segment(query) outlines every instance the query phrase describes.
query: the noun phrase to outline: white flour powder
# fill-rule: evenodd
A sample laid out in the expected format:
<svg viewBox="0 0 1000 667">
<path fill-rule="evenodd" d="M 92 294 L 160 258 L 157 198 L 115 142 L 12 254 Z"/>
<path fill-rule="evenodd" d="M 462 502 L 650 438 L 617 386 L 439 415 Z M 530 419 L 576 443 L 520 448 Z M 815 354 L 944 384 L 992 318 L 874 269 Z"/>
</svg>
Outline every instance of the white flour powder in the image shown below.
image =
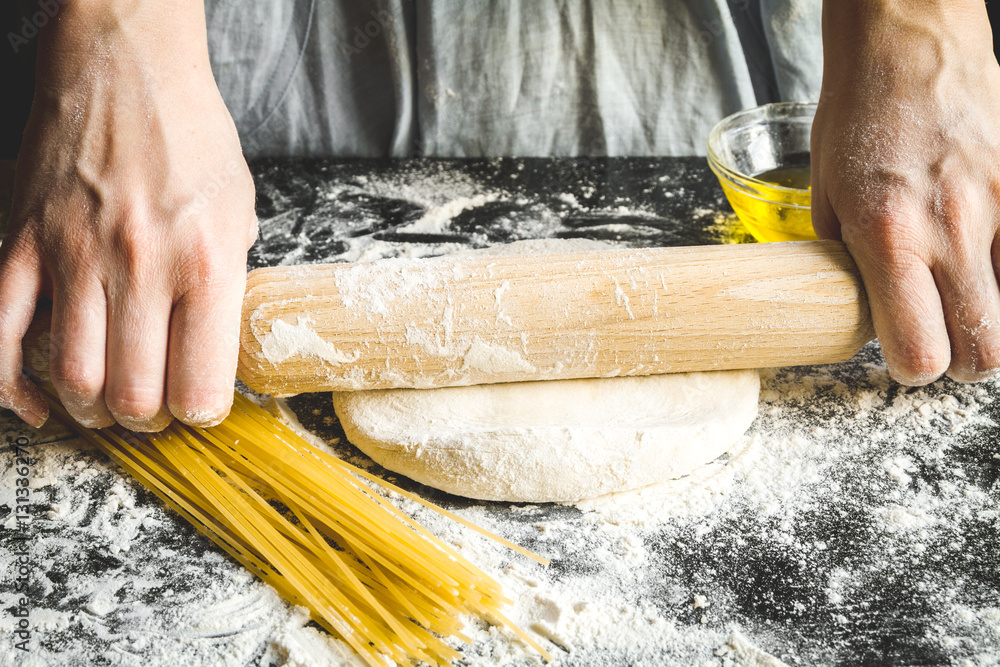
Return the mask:
<svg viewBox="0 0 1000 667">
<path fill-rule="evenodd" d="M 876 348 L 869 346 L 857 360 L 838 366 L 764 372 L 758 421 L 732 453 L 685 479 L 575 506 L 475 503 L 416 489 L 464 516 L 553 560 L 545 569 L 409 502 L 397 502 L 499 580 L 514 601 L 509 616 L 550 648 L 558 665 L 579 666 L 905 664 L 1000 665 L 1000 601 L 996 544 L 1000 541 L 1000 450 L 997 434 L 999 384 L 959 385 L 944 380 L 916 390 L 892 385 Z M 352 664 L 347 650 L 225 556 L 95 451 L 51 427 L 38 434 L 0 414 L 5 447 L 0 452 L 0 665 L 133 665 L 146 667 Z M 708 240 L 732 242 L 745 235 L 729 216 L 696 207 L 704 168 L 622 178 L 677 204 L 671 221 L 651 214 L 595 175 L 576 174 L 574 190 L 545 197 L 518 188 L 522 166 L 504 178 L 511 186 L 485 185 L 458 170 L 430 162 L 400 175 L 355 177 L 356 166 L 330 177 L 334 185 L 305 180 L 285 189 L 264 178 L 257 193 L 275 203 L 251 258 L 257 265 L 425 256 L 496 242 L 577 234 L 659 244 L 693 241 L 672 229 L 691 228 L 690 220 L 709 220 Z M 540 665 L 540 660 L 510 634 L 475 623 L 466 630 L 475 642 L 462 650 L 465 666 Z M 331 443 L 338 433 L 327 395 L 289 399 L 301 420 L 353 463 L 372 465 L 346 443 Z M 14 540 L 17 469 L 12 443 L 21 434 L 30 441 L 32 522 L 24 543 Z M 18 596 L 11 585 L 22 548 L 29 564 L 30 652 L 14 649 Z M 288 193 L 308 189 L 317 199 L 299 209 Z M 468 212 L 483 214 L 489 226 L 463 223 Z"/>
<path fill-rule="evenodd" d="M 486 539 L 397 497 L 397 502 L 499 580 L 514 602 L 509 617 L 550 646 L 558 665 L 684 664 L 735 665 L 819 664 L 849 654 L 846 639 L 835 633 L 807 642 L 786 618 L 803 618 L 856 633 L 871 588 L 902 579 L 922 592 L 934 644 L 988 665 L 1000 644 L 1000 606 L 976 602 L 967 576 L 942 577 L 929 563 L 961 559 L 974 538 L 964 526 L 998 525 L 997 496 L 964 471 L 963 458 L 997 445 L 976 440 L 976 433 L 992 425 L 987 409 L 998 386 L 939 383 L 915 390 L 893 386 L 874 348 L 867 348 L 861 364 L 765 372 L 759 421 L 731 455 L 682 480 L 571 506 L 506 505 L 443 499 L 455 511 L 552 559 L 547 569 L 508 552 Z M 138 486 L 79 440 L 65 440 L 52 428 L 33 437 L 31 484 L 38 508 L 28 546 L 32 564 L 32 651 L 25 655 L 0 642 L 0 664 L 269 665 L 341 665 L 352 661 L 343 645 L 306 624 L 305 616 L 206 543 Z M 507 632 L 472 623 L 462 665 L 533 665 L 541 662 Z M 744 576 L 757 579 L 756 594 L 770 597 L 746 602 L 739 574 L 724 570 L 748 554 L 782 559 L 793 583 L 803 576 L 814 588 L 812 597 L 750 568 Z M 13 450 L 4 449 L 0 505 L 13 505 Z M 9 635 L 15 621 L 6 610 L 0 618 L 0 630 Z M 832 533 L 859 540 L 853 548 L 826 537 Z M 353 449 L 333 444 L 344 457 L 364 462 Z M 316 407 L 299 417 L 330 422 Z M 12 608 L 12 592 L 0 594 L 0 609 Z M 2 553 L 0 565 L 10 572 L 13 554 Z M 830 521 L 853 528 L 821 529 Z M 748 604 L 761 613 L 755 617 L 744 613 Z M 8 433 L 19 428 L 8 418 Z"/>
</svg>

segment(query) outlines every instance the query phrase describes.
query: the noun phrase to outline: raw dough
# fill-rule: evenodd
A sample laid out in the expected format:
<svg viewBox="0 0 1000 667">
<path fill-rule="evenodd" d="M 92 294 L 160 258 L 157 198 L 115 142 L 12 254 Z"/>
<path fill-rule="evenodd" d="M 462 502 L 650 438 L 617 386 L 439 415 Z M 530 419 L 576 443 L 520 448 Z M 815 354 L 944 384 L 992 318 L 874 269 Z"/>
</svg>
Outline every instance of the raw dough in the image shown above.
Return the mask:
<svg viewBox="0 0 1000 667">
<path fill-rule="evenodd" d="M 756 416 L 759 387 L 759 374 L 754 370 L 617 378 L 530 382 L 433 389 L 406 389 L 333 393 L 333 404 L 349 440 L 382 466 L 428 485 L 455 494 L 479 499 L 534 502 L 578 500 L 635 488 L 684 475 L 721 455 L 740 438 Z"/>
<path fill-rule="evenodd" d="M 447 492 L 478 499 L 535 502 L 580 500 L 683 476 L 722 454 L 738 440 L 756 416 L 759 387 L 759 374 L 754 370 L 619 378 L 514 383 L 435 389 L 408 389 L 333 393 L 334 406 L 349 440 L 382 466 Z M 547 252 L 577 252 L 606 249 L 610 244 L 584 239 L 562 240 L 545 239 L 520 242 L 473 252 L 502 255 Z"/>
</svg>

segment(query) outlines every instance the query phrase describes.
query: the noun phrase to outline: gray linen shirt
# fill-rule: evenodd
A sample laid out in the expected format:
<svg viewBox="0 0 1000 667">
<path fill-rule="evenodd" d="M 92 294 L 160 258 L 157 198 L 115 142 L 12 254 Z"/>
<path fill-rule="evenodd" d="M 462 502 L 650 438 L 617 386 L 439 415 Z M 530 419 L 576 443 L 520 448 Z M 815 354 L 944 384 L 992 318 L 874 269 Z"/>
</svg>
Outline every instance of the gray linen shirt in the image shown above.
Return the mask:
<svg viewBox="0 0 1000 667">
<path fill-rule="evenodd" d="M 213 69 L 248 155 L 432 156 L 553 155 L 702 155 L 708 131 L 719 119 L 735 111 L 768 101 L 817 99 L 821 73 L 820 0 L 601 0 L 579 1 L 465 0 L 206 0 L 206 12 Z"/>
</svg>

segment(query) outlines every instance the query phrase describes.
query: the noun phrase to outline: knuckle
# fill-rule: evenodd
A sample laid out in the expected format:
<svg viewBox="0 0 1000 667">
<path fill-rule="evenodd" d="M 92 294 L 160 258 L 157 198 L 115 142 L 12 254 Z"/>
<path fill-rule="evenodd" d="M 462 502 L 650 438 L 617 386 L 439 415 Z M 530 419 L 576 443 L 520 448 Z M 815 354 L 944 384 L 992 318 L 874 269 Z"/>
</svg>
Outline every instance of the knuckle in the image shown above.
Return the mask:
<svg viewBox="0 0 1000 667">
<path fill-rule="evenodd" d="M 930 210 L 935 219 L 949 229 L 955 229 L 960 221 L 968 216 L 974 198 L 971 184 L 964 179 L 954 176 L 946 175 L 937 182 L 932 189 L 930 201 Z"/>
<path fill-rule="evenodd" d="M 989 201 L 994 202 L 995 207 L 1000 201 L 1000 173 L 995 171 L 988 180 L 987 189 L 987 194 Z M 1000 161 L 993 163 L 996 164 L 1000 163 Z"/>
<path fill-rule="evenodd" d="M 985 335 L 975 336 L 963 345 L 964 349 L 962 353 L 956 354 L 952 364 L 948 371 L 948 376 L 959 382 L 972 383 L 984 380 L 996 375 L 1000 368 L 1000 332 L 990 332 L 991 335 Z"/>
<path fill-rule="evenodd" d="M 96 373 L 84 362 L 78 360 L 57 355 L 50 364 L 49 373 L 51 379 L 61 396 L 65 391 L 68 395 L 78 398 L 95 397 L 103 391 L 103 375 Z"/>
<path fill-rule="evenodd" d="M 155 250 L 158 245 L 151 227 L 133 212 L 126 212 L 122 219 L 121 224 L 117 225 L 111 237 L 111 245 L 125 271 L 129 275 L 145 275 L 149 273 L 151 265 L 155 257 Z"/>
<path fill-rule="evenodd" d="M 891 210 L 884 210 L 866 214 L 869 218 L 863 221 L 864 238 L 860 239 L 873 245 L 876 249 L 895 256 L 902 256 L 911 255 L 921 244 L 921 235 L 918 227 L 914 222 L 913 217 L 894 206 L 890 206 Z"/>
<path fill-rule="evenodd" d="M 894 356 L 889 362 L 890 375 L 897 381 L 904 385 L 917 386 L 924 385 L 934 381 L 943 375 L 949 367 L 951 359 L 950 354 L 940 352 L 933 349 L 917 347 L 903 352 Z"/>
<path fill-rule="evenodd" d="M 845 242 L 862 257 L 868 257 L 879 263 L 887 273 L 904 270 L 920 263 L 925 263 L 928 246 L 925 237 L 925 233 L 904 207 L 891 204 L 861 211 L 853 224 L 844 226 L 843 237 Z"/>
<path fill-rule="evenodd" d="M 9 230 L 0 248 L 0 271 L 5 272 L 11 268 L 31 266 L 38 262 L 38 243 L 31 233 L 19 233 L 19 230 Z"/>
<path fill-rule="evenodd" d="M 227 417 L 231 408 L 232 400 L 232 395 L 206 394 L 200 393 L 187 393 L 176 400 L 170 400 L 170 412 L 180 421 L 191 426 L 206 427 L 218 425 Z"/>
<path fill-rule="evenodd" d="M 130 424 L 144 424 L 153 421 L 161 410 L 162 404 L 162 396 L 149 389 L 136 386 L 131 386 L 111 389 L 106 397 L 106 403 L 111 413 L 119 423 L 131 428 Z"/>
<path fill-rule="evenodd" d="M 188 248 L 184 256 L 177 261 L 178 282 L 188 290 L 194 290 L 220 296 L 228 291 L 236 280 L 242 280 L 244 272 L 237 270 L 229 250 L 203 239 L 200 239 Z"/>
</svg>

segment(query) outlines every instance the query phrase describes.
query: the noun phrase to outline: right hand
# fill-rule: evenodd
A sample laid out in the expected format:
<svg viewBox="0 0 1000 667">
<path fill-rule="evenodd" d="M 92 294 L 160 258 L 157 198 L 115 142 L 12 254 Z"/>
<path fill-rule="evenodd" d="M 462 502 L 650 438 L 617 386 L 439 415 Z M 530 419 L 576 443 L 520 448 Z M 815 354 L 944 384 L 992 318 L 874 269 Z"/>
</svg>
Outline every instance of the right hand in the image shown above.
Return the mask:
<svg viewBox="0 0 1000 667">
<path fill-rule="evenodd" d="M 201 3 L 127 4 L 110 0 L 98 11 L 84 3 L 68 3 L 40 38 L 36 95 L 19 156 L 9 232 L 0 249 L 0 403 L 36 427 L 46 420 L 48 409 L 40 393 L 22 373 L 21 342 L 41 294 L 52 299 L 50 377 L 68 412 L 85 427 L 104 427 L 116 422 L 136 431 L 160 431 L 174 418 L 201 427 L 221 422 L 231 405 L 238 348 L 239 321 L 246 274 L 246 252 L 256 237 L 253 182 L 241 152 L 236 130 L 215 84 L 208 59 Z"/>
<path fill-rule="evenodd" d="M 988 18 L 982 0 L 938 0 L 915 3 L 860 0 L 828 0 L 824 7 L 824 81 L 812 133 L 813 223 L 820 238 L 842 239 L 857 262 L 869 297 L 874 325 L 892 377 L 905 385 L 925 385 L 945 373 L 961 383 L 985 380 L 1000 371 L 1000 77 Z"/>
</svg>

